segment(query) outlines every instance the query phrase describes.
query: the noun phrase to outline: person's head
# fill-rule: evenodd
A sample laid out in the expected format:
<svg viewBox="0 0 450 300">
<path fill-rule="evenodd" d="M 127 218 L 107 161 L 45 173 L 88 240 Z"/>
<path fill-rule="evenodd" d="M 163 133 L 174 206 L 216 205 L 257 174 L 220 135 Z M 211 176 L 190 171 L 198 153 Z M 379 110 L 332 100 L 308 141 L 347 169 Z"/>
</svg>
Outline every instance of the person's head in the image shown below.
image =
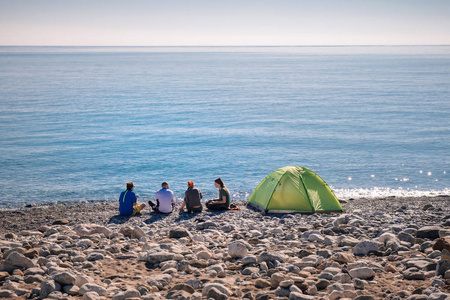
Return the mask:
<svg viewBox="0 0 450 300">
<path fill-rule="evenodd" d="M 131 182 L 127 182 L 126 185 L 126 189 L 130 191 L 132 191 L 134 188 L 135 187 L 133 182 L 129 181 Z"/>
<path fill-rule="evenodd" d="M 188 187 L 194 187 L 194 182 L 192 181 L 188 181 L 187 183 Z"/>
<path fill-rule="evenodd" d="M 162 188 L 164 189 L 168 189 L 169 188 L 169 184 L 167 182 L 163 182 L 161 185 Z"/>
<path fill-rule="evenodd" d="M 218 178 L 214 180 L 215 186 L 218 188 L 223 188 L 225 187 L 224 183 L 221 178 Z"/>
</svg>

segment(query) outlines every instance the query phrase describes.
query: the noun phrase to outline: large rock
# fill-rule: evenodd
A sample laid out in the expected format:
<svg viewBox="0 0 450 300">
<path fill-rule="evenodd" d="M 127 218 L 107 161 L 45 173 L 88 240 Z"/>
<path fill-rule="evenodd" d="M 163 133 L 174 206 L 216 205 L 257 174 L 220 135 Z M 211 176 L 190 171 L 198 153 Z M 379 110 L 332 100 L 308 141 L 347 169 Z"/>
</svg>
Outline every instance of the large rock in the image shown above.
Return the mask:
<svg viewBox="0 0 450 300">
<path fill-rule="evenodd" d="M 221 264 L 216 264 L 209 266 L 207 269 L 207 271 L 209 271 L 213 270 L 217 272 L 218 273 L 223 272 L 224 270 Z"/>
<path fill-rule="evenodd" d="M 5 239 L 10 239 L 15 240 L 17 237 L 14 233 L 10 232 L 11 233 L 6 233 L 5 235 Z"/>
<path fill-rule="evenodd" d="M 403 271 L 402 273 L 405 279 L 410 280 L 425 280 L 425 273 L 419 269 L 414 267 Z"/>
<path fill-rule="evenodd" d="M 196 227 L 198 230 L 202 230 L 210 228 L 217 228 L 218 226 L 215 222 L 209 221 L 205 221 L 207 222 L 201 222 L 196 225 Z"/>
<path fill-rule="evenodd" d="M 198 268 L 205 268 L 209 266 L 209 265 L 208 261 L 206 261 L 202 259 L 198 260 L 193 260 L 188 263 L 193 267 Z"/>
<path fill-rule="evenodd" d="M 445 249 L 444 248 L 441 252 L 441 260 L 445 260 L 450 261 L 450 251 L 449 251 Z"/>
<path fill-rule="evenodd" d="M 122 253 L 115 255 L 115 258 L 118 259 L 124 260 L 131 259 L 136 259 L 140 256 L 136 253 L 131 251 L 130 252 Z M 146 260 L 145 258 L 144 261 Z"/>
<path fill-rule="evenodd" d="M 213 256 L 211 252 L 206 250 L 203 250 L 198 252 L 197 251 L 196 255 L 198 259 L 208 260 L 209 259 Z"/>
<path fill-rule="evenodd" d="M 338 245 L 340 247 L 350 246 L 352 247 L 356 245 L 361 241 L 357 239 L 352 237 L 345 236 L 339 240 Z"/>
<path fill-rule="evenodd" d="M 17 297 L 18 295 L 12 291 L 5 289 L 0 289 L 0 298 L 6 298 L 13 299 Z"/>
<path fill-rule="evenodd" d="M 7 272 L 4 271 L 0 272 L 0 282 L 4 281 L 6 278 L 10 276 L 11 275 Z"/>
<path fill-rule="evenodd" d="M 419 229 L 418 230 L 416 234 L 417 238 L 423 238 L 430 239 L 435 240 L 433 239 L 439 238 L 439 232 L 442 228 L 438 226 L 426 226 Z"/>
<path fill-rule="evenodd" d="M 316 284 L 317 289 L 320 290 L 326 289 L 330 283 L 331 282 L 325 279 L 319 279 Z"/>
<path fill-rule="evenodd" d="M 341 263 L 352 263 L 355 261 L 355 257 L 352 254 L 348 253 L 347 253 L 340 252 L 336 253 L 331 256 L 331 260 Z"/>
<path fill-rule="evenodd" d="M 438 261 L 436 269 L 436 276 L 442 275 L 440 276 L 445 276 L 445 274 L 449 269 L 450 271 L 450 261 L 448 260 L 442 260 Z"/>
<path fill-rule="evenodd" d="M 119 231 L 119 233 L 123 234 L 125 236 L 131 237 L 133 230 L 133 228 L 129 226 L 122 226 Z"/>
<path fill-rule="evenodd" d="M 425 267 L 431 264 L 430 260 L 425 258 L 419 259 L 421 258 L 417 258 L 413 259 L 410 259 L 406 260 L 403 262 L 406 268 L 407 269 L 412 268 L 416 268 L 421 270 L 425 269 Z"/>
<path fill-rule="evenodd" d="M 257 278 L 259 279 L 256 279 L 255 283 L 255 287 L 260 288 L 265 288 L 271 286 L 270 282 L 267 280 L 261 278 Z"/>
<path fill-rule="evenodd" d="M 299 292 L 291 292 L 289 295 L 289 300 L 310 300 L 315 299 L 315 297 L 310 295 L 306 295 Z"/>
<path fill-rule="evenodd" d="M 236 241 L 229 244 L 228 245 L 228 252 L 231 257 L 236 258 L 242 258 L 247 256 L 248 251 L 247 247 L 244 242 L 238 241 Z"/>
<path fill-rule="evenodd" d="M 163 274 L 159 275 L 155 275 L 147 278 L 147 281 L 148 285 L 157 287 L 160 290 L 164 289 L 166 286 L 172 282 L 172 276 L 168 274 Z"/>
<path fill-rule="evenodd" d="M 112 300 L 125 300 L 131 298 L 140 298 L 141 296 L 141 294 L 135 289 L 127 289 L 129 290 L 119 292 L 112 297 Z"/>
<path fill-rule="evenodd" d="M 397 237 L 400 241 L 407 242 L 411 244 L 413 244 L 415 243 L 415 239 L 414 236 L 406 232 L 402 231 L 397 236 Z"/>
<path fill-rule="evenodd" d="M 179 226 L 174 228 L 169 231 L 169 238 L 176 238 L 189 237 L 190 235 L 187 229 Z"/>
<path fill-rule="evenodd" d="M 19 232 L 19 235 L 26 236 L 33 236 L 42 237 L 43 235 L 43 233 L 39 231 L 25 230 L 21 230 L 23 231 Z"/>
<path fill-rule="evenodd" d="M 90 292 L 94 292 L 101 296 L 105 296 L 107 294 L 107 290 L 103 287 L 96 284 L 88 283 L 86 283 L 80 287 L 79 292 L 80 295 L 83 295 Z"/>
<path fill-rule="evenodd" d="M 317 233 L 313 233 L 308 236 L 308 241 L 313 242 L 317 242 L 322 243 L 324 242 L 324 238 L 321 234 Z"/>
<path fill-rule="evenodd" d="M 446 229 L 441 229 L 439 232 L 439 237 L 443 238 L 444 237 L 450 237 L 450 228 Z"/>
<path fill-rule="evenodd" d="M 4 251 L 3 256 L 3 258 L 5 258 L 13 252 L 17 252 L 21 254 L 24 254 L 25 253 L 25 249 L 21 247 L 14 247 L 13 245 L 14 248 Z"/>
<path fill-rule="evenodd" d="M 145 236 L 146 235 L 144 231 L 139 227 L 134 227 L 132 232 L 131 234 L 131 238 L 138 239 L 139 239 Z"/>
<path fill-rule="evenodd" d="M 219 283 L 206 283 L 202 290 L 202 294 L 204 297 L 208 295 L 209 291 L 214 288 L 229 297 L 232 295 L 232 292 L 227 288 L 223 285 Z"/>
<path fill-rule="evenodd" d="M 40 286 L 40 295 L 41 299 L 47 298 L 47 296 L 51 293 L 55 291 L 60 291 L 61 289 L 61 288 L 60 284 L 59 284 L 53 280 L 49 279 L 43 281 Z"/>
<path fill-rule="evenodd" d="M 286 288 L 284 288 L 280 286 L 274 291 L 274 294 L 279 297 L 288 297 L 290 293 L 290 290 Z"/>
<path fill-rule="evenodd" d="M 328 267 L 323 270 L 323 273 L 328 273 L 334 275 L 336 275 L 342 272 L 343 271 L 339 268 L 333 267 Z"/>
<path fill-rule="evenodd" d="M 104 259 L 104 255 L 100 253 L 96 252 L 92 252 L 94 253 L 90 253 L 86 258 L 86 260 L 91 261 L 101 260 Z"/>
<path fill-rule="evenodd" d="M 287 260 L 287 256 L 281 253 L 277 252 L 264 252 L 257 257 L 257 258 L 259 262 L 273 262 L 277 261 L 283 263 Z"/>
<path fill-rule="evenodd" d="M 42 269 L 38 267 L 34 268 L 30 268 L 24 271 L 24 275 L 44 275 L 45 273 L 46 272 Z"/>
<path fill-rule="evenodd" d="M 388 240 L 387 240 L 385 244 L 386 248 L 390 249 L 394 251 L 396 251 L 401 247 L 401 243 L 399 239 L 397 238 L 393 238 Z"/>
<path fill-rule="evenodd" d="M 211 287 L 213 288 L 210 288 L 206 295 L 207 298 L 209 299 L 220 300 L 224 300 L 228 299 L 228 297 L 227 295 L 216 288 L 215 287 Z"/>
<path fill-rule="evenodd" d="M 172 287 L 170 290 L 171 291 L 181 290 L 189 293 L 192 294 L 195 292 L 195 289 L 190 285 L 186 283 L 179 283 Z"/>
<path fill-rule="evenodd" d="M 386 232 L 382 234 L 378 237 L 378 241 L 383 244 L 384 244 L 388 243 L 386 242 L 392 239 L 397 239 L 397 236 L 394 234 L 390 232 Z"/>
<path fill-rule="evenodd" d="M 109 229 L 107 227 L 95 224 L 81 224 L 74 226 L 74 230 L 78 235 L 83 236 L 88 236 L 94 234 L 103 234 L 107 237 L 110 237 L 113 232 Z"/>
<path fill-rule="evenodd" d="M 201 299 L 201 294 L 199 294 L 197 298 L 194 298 L 194 296 L 187 292 L 182 290 L 173 290 L 175 291 L 171 291 L 163 296 L 165 297 L 163 298 L 168 299 L 186 300 L 197 299 Z M 150 296 L 150 298 L 144 298 L 147 299 L 157 299 Z M 135 299 L 137 298 L 132 298 Z"/>
<path fill-rule="evenodd" d="M 91 278 L 86 275 L 78 275 L 77 274 L 76 279 L 75 285 L 78 287 L 80 287 L 87 283 L 91 283 L 89 282 L 93 281 Z"/>
<path fill-rule="evenodd" d="M 258 267 L 248 267 L 246 268 L 242 271 L 242 275 L 246 275 L 259 274 L 260 270 Z"/>
<path fill-rule="evenodd" d="M 147 261 L 150 263 L 154 264 L 159 263 L 173 259 L 175 255 L 172 253 L 161 251 L 163 252 L 149 253 L 148 253 L 147 257 Z"/>
<path fill-rule="evenodd" d="M 322 257 L 326 259 L 332 256 L 333 254 L 331 250 L 327 249 L 320 249 L 318 250 L 317 251 L 317 255 Z"/>
<path fill-rule="evenodd" d="M 190 279 L 186 281 L 186 284 L 190 286 L 194 289 L 200 289 L 202 287 L 203 283 L 199 280 L 195 278 L 191 279 Z"/>
<path fill-rule="evenodd" d="M 442 251 L 443 249 L 447 249 L 445 250 L 450 251 L 450 237 L 442 237 L 444 238 L 439 238 L 434 244 L 432 247 L 433 250 L 437 250 Z"/>
<path fill-rule="evenodd" d="M 79 291 L 79 287 L 78 287 L 75 285 L 67 285 L 63 286 L 63 292 L 69 295 L 73 296 L 78 295 Z"/>
<path fill-rule="evenodd" d="M 333 221 L 333 225 L 336 226 L 337 226 L 341 225 L 346 224 L 348 223 L 350 219 L 350 215 L 344 214 L 338 217 Z"/>
<path fill-rule="evenodd" d="M 84 293 L 84 294 L 82 299 L 85 300 L 98 300 L 103 299 L 105 298 L 100 298 L 99 294 L 93 291 L 89 292 Z"/>
<path fill-rule="evenodd" d="M 70 223 L 70 221 L 66 219 L 60 219 L 56 220 L 51 224 L 56 225 L 66 225 Z"/>
<path fill-rule="evenodd" d="M 30 249 L 28 250 L 23 253 L 26 257 L 31 259 L 39 256 L 39 253 L 37 249 Z"/>
<path fill-rule="evenodd" d="M 163 271 L 173 268 L 178 269 L 178 262 L 173 260 L 169 261 L 167 261 L 160 263 L 159 268 L 160 266 L 162 272 Z"/>
<path fill-rule="evenodd" d="M 256 256 L 250 255 L 252 256 L 247 256 L 241 259 L 240 262 L 243 266 L 245 266 L 249 264 L 255 264 L 257 263 L 257 259 Z"/>
<path fill-rule="evenodd" d="M 11 265 L 23 268 L 31 268 L 35 267 L 35 265 L 32 260 L 26 257 L 22 254 L 15 251 L 13 252 L 12 252 L 5 258 L 6 263 L 11 264 Z"/>
<path fill-rule="evenodd" d="M 375 273 L 373 269 L 368 267 L 359 267 L 361 268 L 356 268 L 349 270 L 349 275 L 353 278 L 366 279 L 370 279 L 374 277 Z"/>
<path fill-rule="evenodd" d="M 270 280 L 271 287 L 274 289 L 278 287 L 280 283 L 286 280 L 286 275 L 280 272 L 279 272 L 272 274 Z"/>
<path fill-rule="evenodd" d="M 384 233 L 378 237 L 378 241 L 386 246 L 386 248 L 388 248 L 394 251 L 397 251 L 401 245 L 401 243 L 400 241 L 395 234 L 388 232 Z"/>
<path fill-rule="evenodd" d="M 353 299 L 357 297 L 357 295 L 355 291 L 349 290 L 345 290 L 341 292 L 337 291 L 333 291 L 328 297 L 329 300 L 346 299 Z"/>
<path fill-rule="evenodd" d="M 24 282 L 29 284 L 34 283 L 40 283 L 44 281 L 46 279 L 41 275 L 38 274 L 34 275 L 28 275 L 24 277 Z"/>
<path fill-rule="evenodd" d="M 79 247 L 84 248 L 88 248 L 93 246 L 94 244 L 94 242 L 92 240 L 88 239 L 81 239 L 75 244 Z"/>
<path fill-rule="evenodd" d="M 75 285 L 76 281 L 76 276 L 68 272 L 63 272 L 55 275 L 54 278 L 55 281 L 62 285 Z"/>
<path fill-rule="evenodd" d="M 437 292 L 433 292 L 435 293 L 430 294 L 427 300 L 448 300 L 450 299 L 450 295 L 447 293 Z"/>
<path fill-rule="evenodd" d="M 366 240 L 360 242 L 353 247 L 353 254 L 357 256 L 366 256 L 369 252 L 370 251 L 377 251 L 379 250 L 378 243 L 372 241 Z"/>
</svg>

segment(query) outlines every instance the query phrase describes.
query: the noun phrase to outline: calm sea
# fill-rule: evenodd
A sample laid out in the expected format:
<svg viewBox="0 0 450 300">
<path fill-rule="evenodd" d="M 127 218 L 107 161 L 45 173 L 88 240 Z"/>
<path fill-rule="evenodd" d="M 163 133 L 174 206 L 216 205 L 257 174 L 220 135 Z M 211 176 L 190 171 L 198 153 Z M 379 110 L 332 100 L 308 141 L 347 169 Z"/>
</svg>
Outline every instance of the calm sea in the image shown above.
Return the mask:
<svg viewBox="0 0 450 300">
<path fill-rule="evenodd" d="M 24 204 L 79 200 L 115 200 L 129 179 L 137 185 L 136 192 L 144 198 L 151 198 L 162 182 L 167 180 L 178 198 L 182 197 L 188 180 L 193 180 L 208 198 L 217 195 L 212 180 L 221 176 L 236 199 L 246 199 L 261 180 L 274 170 L 289 165 L 299 165 L 313 170 L 327 182 L 339 197 L 369 197 L 393 195 L 423 195 L 450 194 L 450 64 L 450 46 L 420 47 L 0 47 L 0 207 L 16 207 Z"/>
</svg>

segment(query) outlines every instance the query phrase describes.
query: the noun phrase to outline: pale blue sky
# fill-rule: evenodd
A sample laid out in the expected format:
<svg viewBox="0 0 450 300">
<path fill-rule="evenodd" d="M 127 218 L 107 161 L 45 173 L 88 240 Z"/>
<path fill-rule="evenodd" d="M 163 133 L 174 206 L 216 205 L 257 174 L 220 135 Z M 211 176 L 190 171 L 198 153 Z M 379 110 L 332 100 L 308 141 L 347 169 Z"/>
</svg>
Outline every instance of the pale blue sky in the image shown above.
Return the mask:
<svg viewBox="0 0 450 300">
<path fill-rule="evenodd" d="M 97 1 L 93 0 L 66 1 L 62 0 L 0 0 L 0 45 L 114 45 L 137 46 L 174 45 L 423 45 L 450 44 L 450 0 L 423 1 L 413 0 L 310 0 L 259 0 L 225 0 L 221 1 L 207 0 L 162 0 L 158 1 L 130 0 L 126 1 L 108 0 Z"/>
</svg>

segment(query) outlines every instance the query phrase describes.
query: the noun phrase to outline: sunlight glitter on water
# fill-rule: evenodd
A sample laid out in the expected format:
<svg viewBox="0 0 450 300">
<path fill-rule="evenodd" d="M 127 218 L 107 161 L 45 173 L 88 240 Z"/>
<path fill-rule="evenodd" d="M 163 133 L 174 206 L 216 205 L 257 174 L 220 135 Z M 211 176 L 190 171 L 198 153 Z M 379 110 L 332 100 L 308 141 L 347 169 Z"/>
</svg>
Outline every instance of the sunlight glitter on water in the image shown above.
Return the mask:
<svg viewBox="0 0 450 300">
<path fill-rule="evenodd" d="M 418 197 L 429 196 L 429 197 L 445 195 L 446 196 L 450 196 L 450 188 L 446 188 L 442 190 L 438 190 L 424 191 L 407 189 L 399 188 L 395 189 L 391 188 L 382 188 L 377 187 L 373 188 L 349 189 L 332 189 L 338 199 L 361 198 L 378 198 L 395 196 L 396 197 Z"/>
</svg>

